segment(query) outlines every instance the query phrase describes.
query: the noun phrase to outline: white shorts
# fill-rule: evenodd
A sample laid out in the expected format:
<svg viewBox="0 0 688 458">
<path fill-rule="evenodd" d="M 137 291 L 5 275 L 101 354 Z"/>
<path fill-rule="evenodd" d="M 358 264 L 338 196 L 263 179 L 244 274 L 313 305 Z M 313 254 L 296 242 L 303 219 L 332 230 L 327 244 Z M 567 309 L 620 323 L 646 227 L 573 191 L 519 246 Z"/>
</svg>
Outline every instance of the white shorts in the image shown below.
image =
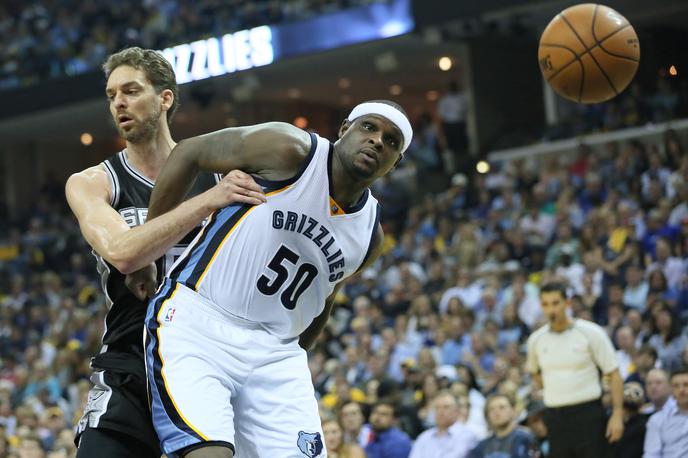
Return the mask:
<svg viewBox="0 0 688 458">
<path fill-rule="evenodd" d="M 298 344 L 298 339 L 282 340 L 253 324 L 229 317 L 190 289 L 167 279 L 158 293 L 150 302 L 146 319 L 146 366 L 154 426 L 160 440 L 162 451 L 171 456 L 177 451 L 196 444 L 210 442 L 232 448 L 237 458 L 249 457 L 312 458 L 326 456 L 316 399 L 305 352 Z"/>
</svg>

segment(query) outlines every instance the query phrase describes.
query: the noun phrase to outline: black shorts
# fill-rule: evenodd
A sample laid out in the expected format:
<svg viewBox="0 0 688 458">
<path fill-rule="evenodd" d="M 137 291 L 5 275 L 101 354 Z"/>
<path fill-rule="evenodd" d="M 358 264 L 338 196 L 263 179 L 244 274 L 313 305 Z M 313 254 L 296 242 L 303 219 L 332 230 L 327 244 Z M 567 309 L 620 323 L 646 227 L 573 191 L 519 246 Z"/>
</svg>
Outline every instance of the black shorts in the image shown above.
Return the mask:
<svg viewBox="0 0 688 458">
<path fill-rule="evenodd" d="M 605 436 L 607 421 L 607 417 L 599 399 L 575 405 L 557 408 L 548 408 L 544 414 L 544 421 L 548 431 L 548 438 L 550 446 L 550 456 L 560 458 L 605 458 L 609 456 L 610 448 Z"/>
<path fill-rule="evenodd" d="M 153 427 L 148 397 L 143 355 L 134 352 L 108 351 L 93 358 L 91 365 L 94 371 L 90 378 L 94 386 L 90 391 L 84 413 L 75 429 L 75 441 L 80 451 L 78 456 L 88 456 L 82 447 L 100 451 L 98 456 L 123 458 L 129 456 L 136 458 L 149 455 L 140 451 L 140 446 L 149 451 L 151 457 L 160 458 L 159 441 Z M 90 429 L 98 430 L 99 434 L 83 434 Z M 120 450 L 109 450 L 117 443 L 121 444 Z M 128 436 L 133 439 L 130 441 L 121 440 Z M 107 455 L 102 454 L 107 450 Z"/>
</svg>

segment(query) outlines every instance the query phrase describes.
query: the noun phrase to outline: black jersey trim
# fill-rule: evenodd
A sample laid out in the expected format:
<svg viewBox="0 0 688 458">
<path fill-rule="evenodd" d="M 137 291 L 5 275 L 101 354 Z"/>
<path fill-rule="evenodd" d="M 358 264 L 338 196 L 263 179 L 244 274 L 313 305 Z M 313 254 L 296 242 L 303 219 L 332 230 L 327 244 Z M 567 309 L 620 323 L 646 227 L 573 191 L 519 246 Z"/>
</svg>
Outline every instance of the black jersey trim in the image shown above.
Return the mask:
<svg viewBox="0 0 688 458">
<path fill-rule="evenodd" d="M 117 206 L 119 202 L 120 194 L 120 187 L 118 177 L 108 159 L 102 162 L 102 163 L 111 183 L 112 190 L 111 201 L 110 203 L 113 208 Z"/>
<path fill-rule="evenodd" d="M 119 152 L 119 157 L 126 171 L 135 178 L 139 181 L 148 186 L 152 188 L 154 187 L 155 183 L 141 173 L 130 164 L 127 158 L 126 149 Z"/>
<path fill-rule="evenodd" d="M 278 190 L 294 183 L 301 177 L 311 162 L 318 145 L 318 138 L 314 133 L 310 133 L 311 140 L 311 144 L 309 152 L 302 164 L 298 172 L 291 178 L 283 180 L 269 180 L 257 176 L 253 176 L 254 180 L 260 185 L 265 188 L 266 192 Z"/>
</svg>

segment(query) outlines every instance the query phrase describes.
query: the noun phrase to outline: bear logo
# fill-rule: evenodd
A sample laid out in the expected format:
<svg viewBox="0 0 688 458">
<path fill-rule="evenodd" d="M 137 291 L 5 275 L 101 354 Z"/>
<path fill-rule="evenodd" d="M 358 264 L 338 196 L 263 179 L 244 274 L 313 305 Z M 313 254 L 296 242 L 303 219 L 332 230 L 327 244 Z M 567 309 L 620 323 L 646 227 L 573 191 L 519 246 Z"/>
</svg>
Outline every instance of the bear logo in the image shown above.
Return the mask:
<svg viewBox="0 0 688 458">
<path fill-rule="evenodd" d="M 314 458 L 320 455 L 323 449 L 323 444 L 320 433 L 308 433 L 303 431 L 299 431 L 298 436 L 297 444 L 301 452 L 306 456 L 310 458 Z"/>
</svg>

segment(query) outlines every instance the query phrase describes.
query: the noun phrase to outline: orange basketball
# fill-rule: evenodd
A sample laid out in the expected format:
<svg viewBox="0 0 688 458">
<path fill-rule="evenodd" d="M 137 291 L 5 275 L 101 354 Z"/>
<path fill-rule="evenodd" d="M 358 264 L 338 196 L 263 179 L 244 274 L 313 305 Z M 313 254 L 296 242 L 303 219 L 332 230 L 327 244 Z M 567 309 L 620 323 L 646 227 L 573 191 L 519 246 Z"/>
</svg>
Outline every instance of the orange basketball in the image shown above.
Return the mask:
<svg viewBox="0 0 688 458">
<path fill-rule="evenodd" d="M 597 4 L 580 4 L 561 11 L 548 25 L 540 38 L 538 56 L 540 68 L 543 76 L 556 93 L 567 99 L 581 103 L 598 103 L 606 101 L 621 93 L 633 79 L 639 63 L 640 51 L 638 38 L 631 24 L 621 15 L 611 8 Z"/>
</svg>

